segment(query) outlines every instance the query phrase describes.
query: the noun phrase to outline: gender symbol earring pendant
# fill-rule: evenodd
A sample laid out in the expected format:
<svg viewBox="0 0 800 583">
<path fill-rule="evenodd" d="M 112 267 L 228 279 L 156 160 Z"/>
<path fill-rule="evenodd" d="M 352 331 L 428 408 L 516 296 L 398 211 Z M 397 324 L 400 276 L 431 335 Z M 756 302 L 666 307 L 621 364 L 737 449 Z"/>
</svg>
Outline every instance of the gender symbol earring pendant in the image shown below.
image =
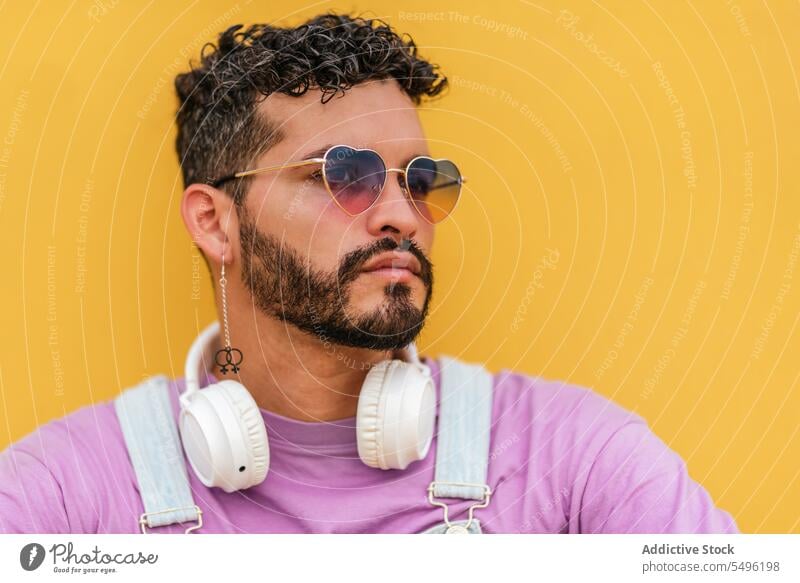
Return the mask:
<svg viewBox="0 0 800 583">
<path fill-rule="evenodd" d="M 215 356 L 215 362 L 220 368 L 221 374 L 227 374 L 228 366 L 233 373 L 239 373 L 239 366 L 243 360 L 243 356 L 240 350 L 231 347 L 229 330 L 227 316 L 226 285 L 224 256 L 223 252 L 220 282 L 222 297 L 224 330 L 226 343 L 226 347 L 218 351 Z"/>
</svg>

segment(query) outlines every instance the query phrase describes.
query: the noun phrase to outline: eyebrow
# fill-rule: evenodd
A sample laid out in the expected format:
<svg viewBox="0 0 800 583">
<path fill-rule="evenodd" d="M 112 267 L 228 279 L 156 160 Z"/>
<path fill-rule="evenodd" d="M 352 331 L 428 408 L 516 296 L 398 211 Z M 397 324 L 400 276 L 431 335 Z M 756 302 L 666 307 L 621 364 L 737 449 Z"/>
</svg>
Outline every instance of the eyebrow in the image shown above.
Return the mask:
<svg viewBox="0 0 800 583">
<path fill-rule="evenodd" d="M 300 160 L 305 160 L 313 158 L 322 158 L 327 151 L 329 149 L 335 145 L 342 145 L 340 144 L 327 144 L 327 145 L 317 148 L 303 156 Z M 423 153 L 419 153 L 413 155 L 409 157 L 403 162 L 401 166 L 403 167 L 407 166 L 410 161 L 417 157 L 422 156 L 428 156 L 428 154 Z"/>
</svg>

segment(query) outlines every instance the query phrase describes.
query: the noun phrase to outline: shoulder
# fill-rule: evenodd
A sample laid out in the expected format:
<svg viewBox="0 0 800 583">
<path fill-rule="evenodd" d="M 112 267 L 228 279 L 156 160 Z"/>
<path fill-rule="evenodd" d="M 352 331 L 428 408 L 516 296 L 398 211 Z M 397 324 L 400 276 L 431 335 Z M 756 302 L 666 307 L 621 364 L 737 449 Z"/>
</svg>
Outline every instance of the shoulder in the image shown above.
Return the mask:
<svg viewBox="0 0 800 583">
<path fill-rule="evenodd" d="M 47 422 L 0 452 L 0 532 L 59 532 L 86 533 L 97 532 L 99 526 L 107 523 L 118 510 L 115 506 L 119 503 L 127 503 L 136 493 L 135 477 L 115 408 L 114 397 L 92 404 L 83 406 L 59 418 Z M 172 389 L 171 394 L 174 408 L 177 392 Z"/>
<path fill-rule="evenodd" d="M 509 416 L 520 416 L 554 428 L 580 427 L 589 431 L 603 427 L 607 429 L 618 427 L 631 422 L 645 423 L 644 419 L 591 387 L 561 380 L 549 379 L 507 369 L 503 369 L 494 375 L 494 404 L 498 414 Z"/>
<path fill-rule="evenodd" d="M 633 421 L 644 422 L 640 416 L 615 403 L 612 399 L 597 392 L 591 387 L 565 381 L 552 379 L 504 368 L 493 374 L 493 415 L 529 417 L 529 413 L 535 413 L 539 422 L 551 420 L 555 417 L 567 422 L 603 421 L 618 424 Z M 424 362 L 430 367 L 435 383 L 439 386 L 442 358 L 423 357 Z M 487 368 L 483 363 L 449 356 L 460 363 Z"/>
<path fill-rule="evenodd" d="M 561 507 L 566 525 L 570 532 L 735 532 L 737 527 L 731 515 L 715 506 L 708 492 L 690 477 L 686 463 L 667 443 L 654 433 L 644 418 L 587 386 L 533 376 L 505 369 L 494 375 L 493 459 L 500 459 L 514 444 L 518 453 L 501 462 L 497 471 L 506 473 L 510 479 L 524 479 L 526 489 L 533 483 L 549 491 L 550 500 L 540 504 Z M 525 470 L 513 469 L 511 464 L 516 464 Z"/>
<path fill-rule="evenodd" d="M 515 464 L 531 462 L 535 465 L 547 464 L 566 481 L 572 481 L 580 468 L 591 462 L 618 431 L 632 424 L 647 429 L 647 423 L 641 416 L 616 403 L 609 397 L 581 384 L 546 378 L 505 368 L 493 374 L 492 426 L 490 443 L 492 462 Z M 430 363 L 434 377 L 438 383 L 439 362 Z M 481 364 L 461 359 L 466 364 Z"/>
<path fill-rule="evenodd" d="M 590 387 L 570 382 L 531 375 L 503 368 L 494 377 L 493 418 L 495 425 L 496 448 L 512 439 L 519 439 L 526 449 L 523 453 L 527 460 L 536 460 L 540 466 L 549 466 L 558 477 L 558 482 L 574 484 L 623 427 L 635 426 L 648 431 L 648 424 L 643 418 Z"/>
<path fill-rule="evenodd" d="M 107 431 L 109 406 L 107 402 L 83 407 L 60 418 L 47 422 L 0 452 L 0 525 L 5 532 L 92 532 L 91 516 L 76 509 L 91 502 L 91 493 L 96 491 L 94 482 L 99 469 L 98 457 L 103 449 L 114 450 L 114 436 Z"/>
</svg>

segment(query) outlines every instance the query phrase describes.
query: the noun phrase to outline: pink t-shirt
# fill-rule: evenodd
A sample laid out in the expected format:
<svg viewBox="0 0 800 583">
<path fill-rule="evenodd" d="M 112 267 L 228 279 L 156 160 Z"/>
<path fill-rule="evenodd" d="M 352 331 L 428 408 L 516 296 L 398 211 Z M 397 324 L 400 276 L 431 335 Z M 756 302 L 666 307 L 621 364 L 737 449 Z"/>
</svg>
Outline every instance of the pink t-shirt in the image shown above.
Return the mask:
<svg viewBox="0 0 800 583">
<path fill-rule="evenodd" d="M 495 375 L 488 480 L 493 492 L 489 506 L 475 511 L 484 533 L 678 533 L 737 532 L 736 523 L 728 513 L 715 507 L 706 490 L 691 478 L 682 459 L 650 431 L 645 421 L 589 389 L 504 370 Z M 195 503 L 203 510 L 204 527 L 197 533 L 417 533 L 442 522 L 442 509 L 427 502 L 427 487 L 434 477 L 436 437 L 426 457 L 401 470 L 382 470 L 366 466 L 358 458 L 354 417 L 331 422 L 313 423 L 294 420 L 261 409 L 269 437 L 271 459 L 266 481 L 247 490 L 231 493 L 202 485 L 186 462 Z M 112 400 L 84 407 L 62 418 L 48 423 L 0 452 L 0 533 L 137 533 L 143 505 Z M 451 520 L 464 519 L 471 500 L 444 499 L 451 507 Z M 170 383 L 173 411 L 177 422 L 177 398 L 185 383 L 181 378 Z M 439 393 L 439 362 L 422 358 L 430 367 Z M 153 529 L 154 533 L 183 532 L 179 524 Z M 201 380 L 204 387 L 213 376 Z"/>
</svg>

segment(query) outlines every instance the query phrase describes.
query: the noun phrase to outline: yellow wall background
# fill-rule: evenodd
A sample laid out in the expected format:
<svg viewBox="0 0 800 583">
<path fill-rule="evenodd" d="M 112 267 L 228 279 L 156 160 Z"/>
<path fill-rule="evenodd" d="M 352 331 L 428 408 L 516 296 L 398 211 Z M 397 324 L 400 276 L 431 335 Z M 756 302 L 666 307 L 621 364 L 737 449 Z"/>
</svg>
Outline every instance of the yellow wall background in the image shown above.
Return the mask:
<svg viewBox="0 0 800 583">
<path fill-rule="evenodd" d="M 449 95 L 420 112 L 435 153 L 456 157 L 470 182 L 454 218 L 440 226 L 432 259 L 438 268 L 434 310 L 418 346 L 429 356 L 441 353 L 590 387 L 644 416 L 657 434 L 686 459 L 690 472 L 747 532 L 800 532 L 800 386 L 800 261 L 800 102 L 799 6 L 795 2 L 523 1 L 473 2 L 390 1 L 336 2 L 269 2 L 80 0 L 72 2 L 8 2 L 0 5 L 0 234 L 5 255 L 0 296 L 0 448 L 82 405 L 108 399 L 147 374 L 182 376 L 184 354 L 197 331 L 214 317 L 212 289 L 203 263 L 185 231 L 178 209 L 182 190 L 173 143 L 173 78 L 214 34 L 230 24 L 260 22 L 291 24 L 329 8 L 382 17 L 413 36 L 423 56 L 441 64 L 452 85 Z"/>
</svg>

